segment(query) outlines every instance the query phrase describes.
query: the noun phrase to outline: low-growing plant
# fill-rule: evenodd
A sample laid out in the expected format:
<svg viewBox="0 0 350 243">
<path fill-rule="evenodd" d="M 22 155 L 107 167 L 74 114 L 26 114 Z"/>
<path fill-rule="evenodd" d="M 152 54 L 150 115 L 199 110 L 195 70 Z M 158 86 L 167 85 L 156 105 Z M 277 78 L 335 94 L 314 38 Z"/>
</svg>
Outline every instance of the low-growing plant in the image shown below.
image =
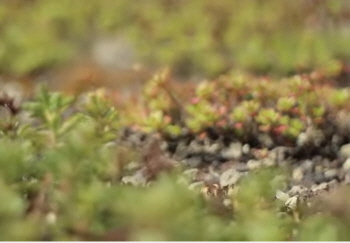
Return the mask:
<svg viewBox="0 0 350 243">
<path fill-rule="evenodd" d="M 286 167 L 277 168 L 277 158 L 273 157 L 271 148 L 281 145 L 281 149 L 317 147 L 326 142 L 329 131 L 321 128 L 339 129 L 343 133 L 348 130 L 345 99 L 332 100 L 339 91 L 332 91 L 321 100 L 316 99 L 323 91 L 311 82 L 305 85 L 297 77 L 285 80 L 286 91 L 278 93 L 280 85 L 271 79 L 268 86 L 260 85 L 261 79 L 251 78 L 249 84 L 239 83 L 248 89 L 241 93 L 224 87 L 232 85 L 230 78 L 226 77 L 216 82 L 207 82 L 197 89 L 197 94 L 184 99 L 182 105 L 185 111 L 179 120 L 171 110 L 177 105 L 169 93 L 161 87 L 171 78 L 164 73 L 153 80 L 142 96 L 130 103 L 139 109 L 141 113 L 129 115 L 135 111 L 113 105 L 106 90 L 84 93 L 75 98 L 59 93 L 52 93 L 43 88 L 30 100 L 18 105 L 14 111 L 8 103 L 1 106 L 7 113 L 2 121 L 0 141 L 0 188 L 5 197 L 0 205 L 0 216 L 6 220 L 0 223 L 1 239 L 10 240 L 241 240 L 275 240 L 324 239 L 341 240 L 350 238 L 345 228 L 350 210 L 341 205 L 342 214 L 334 204 L 318 208 L 320 204 L 305 200 L 300 196 L 290 197 L 279 190 L 290 190 L 289 171 Z M 169 157 L 171 142 L 176 143 L 180 138 L 189 139 L 183 146 L 191 147 L 193 154 L 206 149 L 205 156 L 220 153 L 220 156 L 250 157 L 246 165 L 252 168 L 248 175 L 244 171 L 234 185 L 222 186 L 221 178 L 205 181 L 193 181 L 182 161 L 175 161 L 175 157 Z M 153 105 L 151 101 L 155 98 L 158 92 L 169 98 L 169 104 L 162 106 Z M 331 117 L 345 117 L 345 124 L 331 123 Z M 215 174 L 216 167 L 212 165 L 201 170 Z M 232 154 L 232 149 L 241 146 L 242 154 Z M 150 140 L 152 133 L 157 133 L 157 140 Z M 219 145 L 225 147 L 223 152 L 217 151 Z M 291 91 L 298 92 L 298 95 L 287 95 Z M 12 129 L 5 124 L 15 124 Z M 220 168 L 226 166 L 216 162 Z M 340 98 L 346 93 L 340 92 Z M 347 139 L 346 135 L 339 139 Z"/>
</svg>

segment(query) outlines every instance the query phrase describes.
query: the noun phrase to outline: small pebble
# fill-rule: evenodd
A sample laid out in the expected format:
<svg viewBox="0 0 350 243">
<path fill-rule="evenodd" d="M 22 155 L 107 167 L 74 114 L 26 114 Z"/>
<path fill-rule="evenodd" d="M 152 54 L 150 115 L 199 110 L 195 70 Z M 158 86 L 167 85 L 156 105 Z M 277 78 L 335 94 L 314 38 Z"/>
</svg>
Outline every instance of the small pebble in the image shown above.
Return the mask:
<svg viewBox="0 0 350 243">
<path fill-rule="evenodd" d="M 315 173 L 322 173 L 324 171 L 323 166 L 319 165 L 316 165 L 314 169 Z"/>
<path fill-rule="evenodd" d="M 228 170 L 227 170 L 221 175 L 220 180 L 220 186 L 223 187 L 230 186 L 236 184 L 239 180 L 241 178 L 242 174 L 240 173 L 235 169 L 230 169 Z"/>
<path fill-rule="evenodd" d="M 318 185 L 314 185 L 311 187 L 311 191 L 314 192 L 316 192 L 328 190 L 328 184 L 325 182 L 322 183 Z"/>
<path fill-rule="evenodd" d="M 297 138 L 297 146 L 301 147 L 302 146 L 307 143 L 308 139 L 307 134 L 304 132 L 303 132 L 299 134 Z"/>
<path fill-rule="evenodd" d="M 280 200 L 284 202 L 285 202 L 290 198 L 288 194 L 283 192 L 279 190 L 277 190 L 276 195 L 276 199 Z"/>
<path fill-rule="evenodd" d="M 325 182 L 327 180 L 322 172 L 316 172 L 313 176 L 313 181 L 318 184 Z"/>
<path fill-rule="evenodd" d="M 300 195 L 304 193 L 307 189 L 307 188 L 297 185 L 294 185 L 287 193 L 289 194 L 287 195 L 293 196 Z"/>
<path fill-rule="evenodd" d="M 258 139 L 261 144 L 265 147 L 268 148 L 272 148 L 274 144 L 273 140 L 272 140 L 271 136 L 270 136 L 267 134 L 260 134 L 259 136 L 258 134 Z"/>
<path fill-rule="evenodd" d="M 183 160 L 182 162 L 190 167 L 197 167 L 202 163 L 202 159 L 198 156 L 194 156 Z"/>
<path fill-rule="evenodd" d="M 188 154 L 198 154 L 202 152 L 203 150 L 203 146 L 199 144 L 196 140 L 194 140 L 188 145 L 187 150 L 188 148 Z"/>
<path fill-rule="evenodd" d="M 259 168 L 260 166 L 261 168 L 261 162 L 257 160 L 249 160 L 247 163 L 247 165 L 250 170 L 254 170 Z"/>
<path fill-rule="evenodd" d="M 218 143 L 212 143 L 214 144 L 204 146 L 203 151 L 206 153 L 213 154 L 217 154 L 220 148 L 220 144 Z"/>
<path fill-rule="evenodd" d="M 146 179 L 143 174 L 141 170 L 138 170 L 134 175 L 128 176 L 124 176 L 122 179 L 122 183 L 126 184 L 130 184 L 134 186 L 142 186 L 146 185 Z"/>
<path fill-rule="evenodd" d="M 222 158 L 226 160 L 239 160 L 241 158 L 242 154 L 242 144 L 238 142 L 234 143 L 231 143 L 229 147 L 222 150 L 221 153 Z"/>
<path fill-rule="evenodd" d="M 249 168 L 247 164 L 243 163 L 237 163 L 239 164 L 235 165 L 235 169 L 239 172 L 245 172 L 249 171 Z"/>
<path fill-rule="evenodd" d="M 288 209 L 293 210 L 297 208 L 299 200 L 297 196 L 293 196 L 286 200 L 285 205 Z"/>
<path fill-rule="evenodd" d="M 350 183 L 350 172 L 349 172 L 345 175 L 344 184 L 349 185 Z"/>
<path fill-rule="evenodd" d="M 268 167 L 274 166 L 276 163 L 276 161 L 275 160 L 268 157 L 269 158 L 266 158 L 262 159 L 263 166 L 264 165 Z"/>
<path fill-rule="evenodd" d="M 342 159 L 346 159 L 350 157 L 350 143 L 344 145 L 342 145 L 340 149 L 339 154 Z"/>
<path fill-rule="evenodd" d="M 177 145 L 176 150 L 173 156 L 174 158 L 175 159 L 180 161 L 184 159 L 184 157 L 185 159 L 188 153 L 188 147 L 185 143 L 181 142 Z"/>
<path fill-rule="evenodd" d="M 324 176 L 327 180 L 331 180 L 336 178 L 338 173 L 338 170 L 336 169 L 329 169 L 324 172 Z"/>
<path fill-rule="evenodd" d="M 350 157 L 348 158 L 347 158 L 345 162 L 344 162 L 342 167 L 344 171 L 349 171 L 350 169 Z"/>
<path fill-rule="evenodd" d="M 243 155 L 244 154 L 248 154 L 250 150 L 250 145 L 248 144 L 244 144 L 242 148 Z"/>
<path fill-rule="evenodd" d="M 224 199 L 223 202 L 224 206 L 229 207 L 233 206 L 232 205 L 232 201 L 229 199 Z"/>
<path fill-rule="evenodd" d="M 292 173 L 292 177 L 294 181 L 299 182 L 303 179 L 303 172 L 301 168 L 299 167 L 298 167 L 294 169 Z"/>
<path fill-rule="evenodd" d="M 312 160 L 306 160 L 304 161 L 302 162 L 304 163 L 301 163 L 300 167 L 303 171 L 304 172 L 308 172 L 312 171 L 314 164 Z"/>
</svg>

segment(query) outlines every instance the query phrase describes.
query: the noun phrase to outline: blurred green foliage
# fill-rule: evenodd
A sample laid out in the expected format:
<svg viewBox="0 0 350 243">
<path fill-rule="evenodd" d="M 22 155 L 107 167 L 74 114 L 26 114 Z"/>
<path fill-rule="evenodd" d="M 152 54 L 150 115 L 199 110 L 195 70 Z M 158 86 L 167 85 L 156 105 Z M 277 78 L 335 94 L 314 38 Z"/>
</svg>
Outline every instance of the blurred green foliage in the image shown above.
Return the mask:
<svg viewBox="0 0 350 243">
<path fill-rule="evenodd" d="M 199 133 L 209 126 L 233 129 L 238 137 L 244 137 L 247 132 L 258 131 L 280 138 L 284 136 L 294 142 L 309 123 L 320 129 L 327 123 L 330 114 L 335 116 L 348 111 L 349 89 L 335 89 L 318 86 L 318 78 L 297 76 L 288 78 L 285 83 L 256 79 L 243 75 L 234 74 L 222 77 L 215 82 L 203 82 L 188 95 L 192 98 L 191 103 L 181 103 L 168 87 L 167 72 L 163 72 L 150 81 L 145 88 L 140 103 L 129 103 L 135 110 L 116 109 L 102 90 L 74 97 L 49 92 L 46 88 L 39 89 L 36 96 L 18 107 L 10 97 L 1 97 L 0 146 L 0 240 L 284 240 L 350 240 L 348 229 L 350 209 L 344 205 L 316 214 L 313 208 L 286 210 L 275 197 L 276 190 L 287 187 L 284 172 L 274 168 L 267 168 L 253 172 L 242 180 L 237 187 L 230 188 L 220 197 L 189 189 L 189 182 L 181 168 L 170 173 L 160 173 L 144 187 L 123 184 L 123 177 L 132 175 L 145 164 L 139 159 L 141 153 L 121 144 L 118 139 L 123 125 L 133 125 L 148 132 L 165 132 L 175 137 L 180 135 L 184 127 L 191 128 L 193 133 Z M 346 62 L 350 59 L 349 1 L 326 1 L 298 0 L 293 1 L 185 0 L 121 0 L 117 1 L 107 0 L 0 0 L 0 73 L 5 74 L 26 75 L 40 72 L 74 60 L 87 58 L 96 41 L 109 36 L 126 38 L 135 47 L 140 61 L 150 66 L 171 66 L 179 75 L 203 75 L 211 77 L 235 67 L 263 73 L 286 74 L 307 70 L 320 69 L 327 74 L 338 70 L 340 61 Z M 347 192 L 336 203 L 350 200 Z M 343 127 L 342 134 L 349 134 L 348 126 Z"/>
<path fill-rule="evenodd" d="M 77 0 L 32 0 L 28 1 L 18 0 L 2 0 L 0 7 L 0 65 L 2 73 L 25 74 L 36 72 L 81 57 L 86 57 L 95 42 L 100 38 L 115 36 L 124 38 L 134 45 L 141 62 L 151 66 L 171 66 L 176 73 L 184 76 L 197 75 L 211 77 L 235 67 L 263 73 L 270 72 L 277 74 L 293 73 L 316 68 L 328 68 L 336 64 L 335 60 L 349 61 L 350 53 L 348 42 L 350 38 L 349 21 L 350 4 L 347 0 L 329 1 L 297 0 L 291 1 L 267 0 L 243 1 L 177 0 L 131 1 L 93 0 L 89 1 Z"/>
<path fill-rule="evenodd" d="M 0 189 L 1 193 L 0 212 L 0 240 L 7 240 L 142 240 L 345 240 L 350 238 L 347 230 L 349 210 L 345 207 L 336 208 L 332 211 L 320 214 L 313 211 L 313 207 L 304 209 L 296 207 L 287 211 L 275 197 L 276 190 L 285 188 L 287 176 L 284 171 L 274 168 L 265 168 L 252 172 L 240 182 L 238 187 L 231 188 L 220 197 L 189 189 L 190 180 L 181 169 L 168 173 L 160 173 L 155 181 L 150 181 L 146 187 L 129 185 L 122 183 L 122 177 L 134 173 L 133 164 L 142 164 L 135 151 L 117 142 L 120 127 L 119 122 L 121 111 L 117 112 L 101 90 L 79 96 L 74 99 L 59 93 L 51 93 L 42 87 L 32 101 L 24 103 L 19 113 L 7 114 L 13 118 L 8 120 L 18 126 L 4 126 L 0 138 Z M 69 129 L 61 129 L 66 126 L 69 122 Z M 348 199 L 342 197 L 338 203 Z M 339 215 L 339 210 L 346 210 Z M 23 113 L 27 114 L 24 120 Z"/>
</svg>

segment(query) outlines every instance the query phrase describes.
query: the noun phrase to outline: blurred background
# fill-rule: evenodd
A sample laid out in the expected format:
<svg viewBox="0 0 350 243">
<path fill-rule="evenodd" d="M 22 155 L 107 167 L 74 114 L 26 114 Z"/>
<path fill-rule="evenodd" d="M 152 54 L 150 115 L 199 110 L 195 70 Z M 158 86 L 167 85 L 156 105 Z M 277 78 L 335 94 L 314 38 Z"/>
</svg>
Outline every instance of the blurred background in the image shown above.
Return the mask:
<svg viewBox="0 0 350 243">
<path fill-rule="evenodd" d="M 250 1 L 230 0 L 154 0 L 150 1 L 142 0 L 0 0 L 0 81 L 3 86 L 15 81 L 22 87 L 29 89 L 38 82 L 46 82 L 54 89 L 78 92 L 96 86 L 106 86 L 114 89 L 137 87 L 149 78 L 151 74 L 163 67 L 170 67 L 175 79 L 182 81 L 208 79 L 233 70 L 241 70 L 260 75 L 284 76 L 317 69 L 333 70 L 349 63 L 350 57 L 350 0 L 254 0 Z"/>
</svg>

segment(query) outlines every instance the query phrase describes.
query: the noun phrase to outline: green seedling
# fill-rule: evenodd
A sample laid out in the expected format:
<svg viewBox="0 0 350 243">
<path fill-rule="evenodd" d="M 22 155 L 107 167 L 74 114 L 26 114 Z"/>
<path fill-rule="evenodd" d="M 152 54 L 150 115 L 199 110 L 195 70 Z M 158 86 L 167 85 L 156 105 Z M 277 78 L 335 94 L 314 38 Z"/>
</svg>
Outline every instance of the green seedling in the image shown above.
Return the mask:
<svg viewBox="0 0 350 243">
<path fill-rule="evenodd" d="M 65 114 L 73 111 L 72 105 L 74 101 L 74 98 L 69 96 L 65 96 L 59 93 L 50 93 L 46 87 L 42 86 L 34 100 L 23 105 L 24 109 L 30 112 L 31 116 L 41 122 L 38 128 L 45 132 L 45 129 L 48 129 L 49 133 L 50 140 L 55 144 L 56 137 L 61 135 L 68 131 L 76 125 L 81 118 L 79 114 L 68 117 Z"/>
</svg>

